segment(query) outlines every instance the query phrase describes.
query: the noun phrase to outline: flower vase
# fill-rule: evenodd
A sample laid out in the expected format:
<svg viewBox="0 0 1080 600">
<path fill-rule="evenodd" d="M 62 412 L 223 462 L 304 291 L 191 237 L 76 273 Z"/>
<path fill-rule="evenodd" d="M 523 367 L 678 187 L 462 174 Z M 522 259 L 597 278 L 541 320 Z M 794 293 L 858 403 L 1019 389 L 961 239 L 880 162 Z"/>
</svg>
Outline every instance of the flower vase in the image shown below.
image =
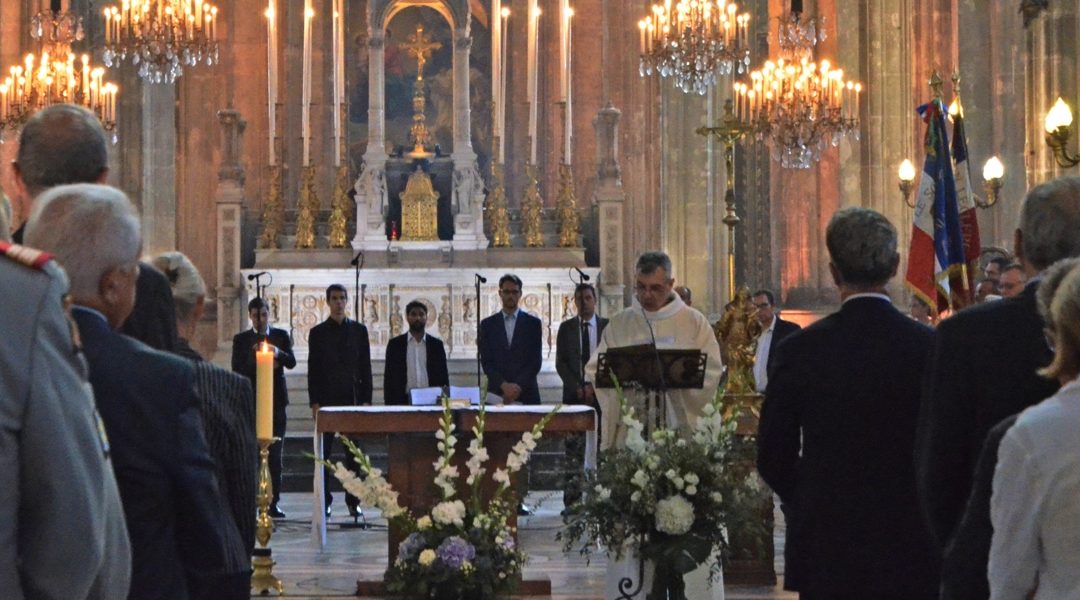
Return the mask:
<svg viewBox="0 0 1080 600">
<path fill-rule="evenodd" d="M 605 591 L 604 598 L 613 599 L 621 598 L 625 600 L 652 600 L 656 568 L 654 561 L 645 559 L 643 569 L 639 567 L 639 559 L 631 554 L 617 560 L 610 557 L 605 579 Z M 692 598 L 696 600 L 724 600 L 723 572 L 718 573 L 710 587 L 709 578 L 709 564 L 702 564 L 695 570 L 682 576 L 682 596 L 668 596 L 668 598 Z M 628 588 L 620 589 L 619 582 L 623 579 L 628 579 L 632 585 Z M 643 580 L 642 585 L 638 586 L 639 568 Z M 631 595 L 624 592 L 635 590 L 636 594 Z"/>
</svg>

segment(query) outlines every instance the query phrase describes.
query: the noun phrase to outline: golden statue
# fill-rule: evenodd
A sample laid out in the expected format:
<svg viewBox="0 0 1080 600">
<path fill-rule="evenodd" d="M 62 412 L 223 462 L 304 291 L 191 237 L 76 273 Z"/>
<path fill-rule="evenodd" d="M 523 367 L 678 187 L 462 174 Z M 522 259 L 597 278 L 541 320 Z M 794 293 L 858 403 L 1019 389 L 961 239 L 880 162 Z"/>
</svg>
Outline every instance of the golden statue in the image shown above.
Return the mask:
<svg viewBox="0 0 1080 600">
<path fill-rule="evenodd" d="M 425 37 L 422 25 L 417 25 L 415 34 L 409 36 L 408 43 L 400 45 L 406 52 L 417 60 L 418 68 L 417 78 L 414 87 L 413 105 L 414 111 L 413 124 L 410 130 L 410 137 L 414 145 L 413 149 L 408 155 L 413 158 L 425 158 L 432 155 L 426 149 L 431 140 L 431 135 L 426 126 L 426 117 L 425 112 L 426 102 L 423 75 L 424 67 L 431 53 L 441 48 L 442 44 Z"/>
<path fill-rule="evenodd" d="M 756 389 L 753 373 L 757 340 L 762 331 L 761 325 L 757 318 L 749 290 L 745 287 L 740 287 L 736 293 L 734 298 L 727 306 L 722 317 L 713 328 L 720 346 L 723 361 L 727 368 L 727 382 L 724 394 L 756 394 Z"/>
<path fill-rule="evenodd" d="M 409 178 L 404 191 L 400 196 L 401 202 L 401 240 L 413 241 L 430 240 L 438 240 L 438 203 L 439 194 L 434 190 L 431 178 L 418 166 Z"/>
</svg>

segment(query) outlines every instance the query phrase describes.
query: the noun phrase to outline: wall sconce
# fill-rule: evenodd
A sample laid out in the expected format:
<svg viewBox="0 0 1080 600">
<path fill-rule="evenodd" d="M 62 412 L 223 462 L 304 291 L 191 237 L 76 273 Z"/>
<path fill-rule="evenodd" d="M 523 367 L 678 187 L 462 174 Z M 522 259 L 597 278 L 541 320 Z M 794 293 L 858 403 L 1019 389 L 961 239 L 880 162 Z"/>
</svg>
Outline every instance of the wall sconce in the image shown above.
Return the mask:
<svg viewBox="0 0 1080 600">
<path fill-rule="evenodd" d="M 980 200 L 976 195 L 975 202 L 981 208 L 988 208 L 996 204 L 1003 182 L 1004 166 L 996 156 L 993 156 L 987 160 L 983 168 L 984 188 L 986 192 L 986 201 Z"/>
<path fill-rule="evenodd" d="M 915 208 L 916 204 L 910 200 L 914 185 L 914 181 L 916 173 L 913 165 L 909 159 L 904 159 L 900 165 L 898 170 L 899 188 L 908 207 Z"/>
<path fill-rule="evenodd" d="M 1071 127 L 1073 116 L 1070 107 L 1059 97 L 1053 106 L 1046 114 L 1044 124 L 1046 135 L 1046 142 L 1052 150 L 1056 161 L 1059 166 L 1066 168 L 1080 164 L 1080 156 L 1070 155 L 1066 147 L 1071 134 Z"/>
</svg>

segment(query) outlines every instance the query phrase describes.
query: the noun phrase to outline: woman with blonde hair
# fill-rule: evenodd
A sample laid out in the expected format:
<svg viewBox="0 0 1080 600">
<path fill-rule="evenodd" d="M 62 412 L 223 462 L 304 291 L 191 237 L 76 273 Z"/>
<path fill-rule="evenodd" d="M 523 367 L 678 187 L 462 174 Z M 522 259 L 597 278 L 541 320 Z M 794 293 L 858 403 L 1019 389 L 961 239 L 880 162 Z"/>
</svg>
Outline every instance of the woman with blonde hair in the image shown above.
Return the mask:
<svg viewBox="0 0 1080 600">
<path fill-rule="evenodd" d="M 167 277 L 171 288 L 175 308 L 178 339 L 177 354 L 199 361 L 205 359 L 190 345 L 196 334 L 197 326 L 203 315 L 205 309 L 206 285 L 199 272 L 190 259 L 180 252 L 165 252 L 154 258 L 152 264 Z"/>
<path fill-rule="evenodd" d="M 994 476 L 990 510 L 993 529 L 989 565 L 991 599 L 1080 598 L 1080 513 L 1080 400 L 1080 267 L 1074 263 L 1059 265 L 1057 271 L 1068 270 L 1054 293 L 1045 317 L 1049 342 L 1054 350 L 1053 362 L 1039 373 L 1045 377 L 1059 381 L 1062 386 L 1056 394 L 1022 412 L 1002 440 Z M 1052 267 L 1044 276 L 1048 279 L 1061 277 Z"/>
</svg>

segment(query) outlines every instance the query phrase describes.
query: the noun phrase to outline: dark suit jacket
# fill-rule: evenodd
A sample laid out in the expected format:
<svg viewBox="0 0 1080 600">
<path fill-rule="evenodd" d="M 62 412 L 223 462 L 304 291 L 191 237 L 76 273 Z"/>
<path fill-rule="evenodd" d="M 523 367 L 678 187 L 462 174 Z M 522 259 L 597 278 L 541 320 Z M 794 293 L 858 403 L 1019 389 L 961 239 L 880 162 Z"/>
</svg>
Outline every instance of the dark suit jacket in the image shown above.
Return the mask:
<svg viewBox="0 0 1080 600">
<path fill-rule="evenodd" d="M 1052 355 L 1043 332 L 1043 323 L 1037 312 L 1035 292 L 1037 284 L 1032 283 L 1018 296 L 969 308 L 941 322 L 936 332 L 930 361 L 924 378 L 916 457 L 920 500 L 939 547 L 944 548 L 952 536 L 961 517 L 970 492 L 973 473 L 987 433 L 997 423 L 1054 394 L 1059 385 L 1037 375 L 1036 370 L 1051 363 Z"/>
<path fill-rule="evenodd" d="M 284 373 L 284 368 L 293 369 L 296 365 L 296 360 L 293 353 L 291 340 L 288 333 L 284 330 L 270 327 L 267 341 L 278 348 L 280 352 L 274 368 L 274 403 L 275 411 L 282 411 L 288 403 L 288 395 Z M 250 328 L 234 336 L 233 340 L 231 366 L 233 371 L 240 373 L 248 378 L 254 391 L 256 384 L 256 368 L 255 345 L 262 340 L 262 336 Z"/>
<path fill-rule="evenodd" d="M 309 334 L 308 387 L 310 405 L 335 406 L 371 405 L 373 389 L 369 339 L 367 327 L 347 317 L 340 325 L 330 319 L 313 327 Z"/>
<path fill-rule="evenodd" d="M 387 346 L 384 379 L 384 402 L 388 405 L 406 405 L 410 404 L 407 392 L 407 336 L 412 334 L 406 333 L 390 340 Z M 428 383 L 429 387 L 443 387 L 449 385 L 447 359 L 443 342 L 439 339 L 427 334 L 425 338 Z"/>
<path fill-rule="evenodd" d="M 577 392 L 582 384 L 581 321 L 577 316 L 562 322 L 559 327 L 556 340 L 556 369 L 563 383 L 563 403 L 568 404 L 578 404 Z M 597 344 L 604 329 L 608 323 L 608 319 L 596 316 L 596 331 L 591 333 L 597 337 Z"/>
<path fill-rule="evenodd" d="M 229 566 L 248 554 L 219 489 L 199 412 L 199 401 L 194 388 L 194 371 L 189 361 L 163 352 L 113 331 L 100 315 L 76 306 L 73 315 L 79 329 L 89 367 L 90 382 L 110 442 L 113 466 L 117 477 L 132 545 L 132 584 L 128 598 L 137 599 L 237 597 L 247 586 L 238 586 Z M 244 584 L 245 571 L 237 583 Z"/>
<path fill-rule="evenodd" d="M 971 491 L 964 513 L 950 542 L 943 553 L 941 600 L 985 600 L 990 597 L 988 574 L 988 562 L 993 532 L 990 510 L 993 482 L 1000 445 L 1004 436 L 1016 421 L 1018 415 L 1012 415 L 993 427 L 988 433 L 975 472 Z"/>
<path fill-rule="evenodd" d="M 936 599 L 939 562 L 916 500 L 913 456 L 921 371 L 930 346 L 932 330 L 911 320 L 880 298 L 856 298 L 845 303 L 839 311 L 786 338 L 778 347 L 762 410 L 758 443 L 758 472 L 788 507 L 786 567 L 789 574 L 787 586 L 815 598 Z"/>
<path fill-rule="evenodd" d="M 519 385 L 522 389 L 519 401 L 524 404 L 540 404 L 540 398 L 537 377 L 542 365 L 542 325 L 539 319 L 519 309 L 512 341 L 508 346 L 504 322 L 504 314 L 501 310 L 493 315 L 481 320 L 478 344 L 483 370 L 488 379 L 487 391 L 502 396 L 501 383 L 508 382 Z"/>
<path fill-rule="evenodd" d="M 788 336 L 802 329 L 798 324 L 784 320 L 777 315 L 766 364 L 766 373 L 769 373 L 774 361 L 774 357 L 780 342 Z"/>
</svg>

